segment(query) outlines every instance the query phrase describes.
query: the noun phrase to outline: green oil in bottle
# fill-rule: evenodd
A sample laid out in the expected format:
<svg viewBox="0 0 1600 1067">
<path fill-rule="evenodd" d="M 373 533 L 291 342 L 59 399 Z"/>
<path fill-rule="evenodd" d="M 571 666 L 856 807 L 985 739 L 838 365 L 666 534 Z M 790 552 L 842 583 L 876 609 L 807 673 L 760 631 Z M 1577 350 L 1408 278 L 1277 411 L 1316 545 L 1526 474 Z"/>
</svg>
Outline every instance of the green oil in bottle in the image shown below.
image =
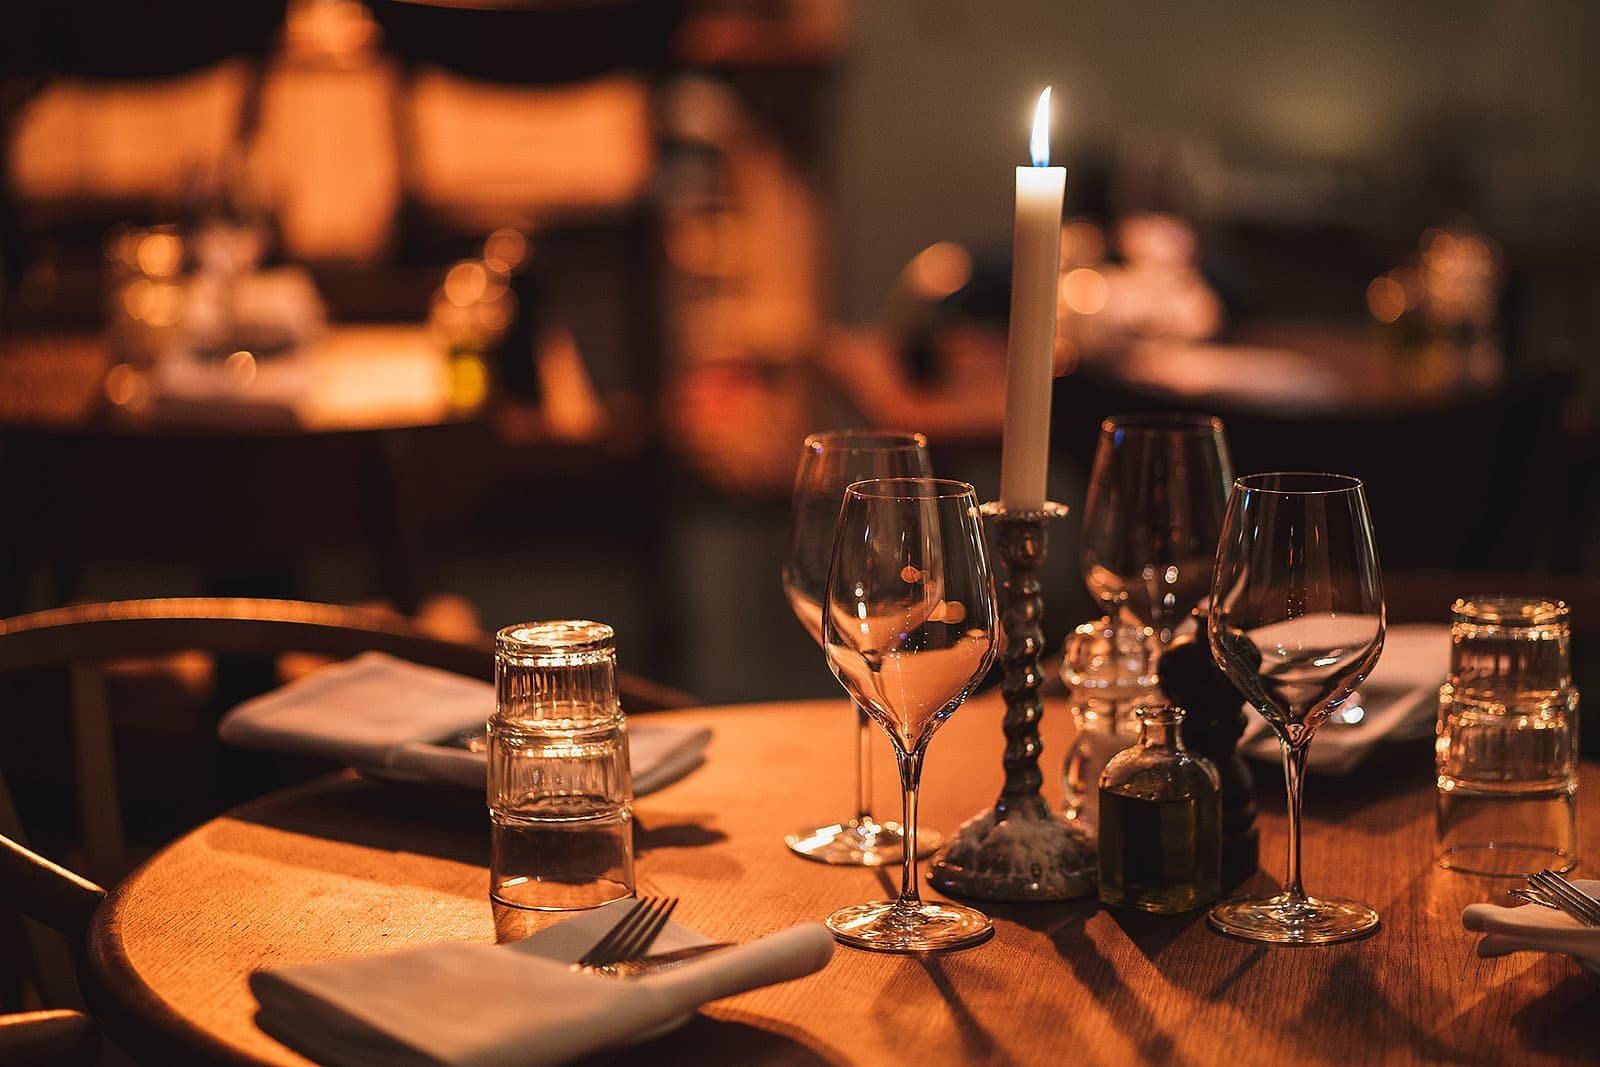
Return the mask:
<svg viewBox="0 0 1600 1067">
<path fill-rule="evenodd" d="M 1140 709 L 1141 735 L 1139 744 L 1114 757 L 1102 775 L 1099 796 L 1100 899 L 1106 904 L 1165 914 L 1184 912 L 1217 900 L 1221 887 L 1220 791 L 1216 771 L 1208 761 L 1184 749 L 1177 735 L 1183 709 L 1164 707 Z"/>
</svg>

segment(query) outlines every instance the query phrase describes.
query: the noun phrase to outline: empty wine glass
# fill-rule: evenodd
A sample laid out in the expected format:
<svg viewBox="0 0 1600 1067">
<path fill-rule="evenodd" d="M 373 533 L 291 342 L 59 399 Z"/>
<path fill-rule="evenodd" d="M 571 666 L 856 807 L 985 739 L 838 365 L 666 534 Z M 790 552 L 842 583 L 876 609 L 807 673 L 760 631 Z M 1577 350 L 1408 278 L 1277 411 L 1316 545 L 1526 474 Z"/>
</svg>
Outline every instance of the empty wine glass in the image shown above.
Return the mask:
<svg viewBox="0 0 1600 1067">
<path fill-rule="evenodd" d="M 988 917 L 963 905 L 923 902 L 918 891 L 917 798 L 924 753 L 933 734 L 966 698 L 991 666 L 996 652 L 997 614 L 981 518 L 974 488 L 965 482 L 919 478 L 860 481 L 846 490 L 827 585 L 824 619 L 824 650 L 831 669 L 856 702 L 889 735 L 899 765 L 906 832 L 900 898 L 847 907 L 828 916 L 827 925 L 842 943 L 873 951 L 912 952 L 966 947 L 993 934 Z"/>
<path fill-rule="evenodd" d="M 1265 898 L 1235 898 L 1217 904 L 1208 915 L 1213 928 L 1252 941 L 1295 944 L 1329 943 L 1360 937 L 1376 929 L 1380 918 L 1371 908 L 1353 901 L 1308 896 L 1301 885 L 1301 797 L 1308 746 L 1318 727 L 1344 703 L 1377 662 L 1382 649 L 1386 623 L 1380 571 L 1362 483 L 1354 477 L 1315 473 L 1275 473 L 1242 477 L 1235 482 L 1216 559 L 1208 626 L 1212 655 L 1231 681 L 1261 713 L 1281 741 L 1287 791 L 1288 861 L 1283 891 Z"/>
<path fill-rule="evenodd" d="M 1210 587 L 1216 544 L 1220 535 L 1232 470 L 1221 420 L 1212 416 L 1156 413 L 1112 416 L 1102 423 L 1084 511 L 1082 566 L 1087 586 L 1114 620 L 1128 618 L 1148 629 L 1149 666 L 1159 673 L 1157 661 L 1177 628 L 1198 605 Z"/>
<path fill-rule="evenodd" d="M 787 551 L 783 568 L 783 586 L 793 611 L 820 646 L 826 583 L 845 488 L 854 482 L 872 478 L 928 477 L 931 473 L 926 440 L 921 434 L 844 430 L 811 434 L 805 441 L 795 480 Z M 811 859 L 839 865 L 878 866 L 901 859 L 902 831 L 898 822 L 878 822 L 871 813 L 870 750 L 874 732 L 870 720 L 857 704 L 856 771 L 856 812 L 852 818 L 786 835 L 785 842 L 792 851 Z M 937 849 L 943 841 L 938 834 L 924 831 L 917 844 L 927 853 Z"/>
</svg>

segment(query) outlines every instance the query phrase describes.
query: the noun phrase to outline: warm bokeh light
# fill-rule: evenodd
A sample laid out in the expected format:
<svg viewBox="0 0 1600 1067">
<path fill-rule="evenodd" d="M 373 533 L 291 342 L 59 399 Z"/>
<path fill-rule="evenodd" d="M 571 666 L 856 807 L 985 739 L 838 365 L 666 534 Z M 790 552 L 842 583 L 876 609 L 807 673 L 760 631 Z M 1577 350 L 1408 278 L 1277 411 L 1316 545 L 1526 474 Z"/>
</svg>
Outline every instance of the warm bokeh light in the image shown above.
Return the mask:
<svg viewBox="0 0 1600 1067">
<path fill-rule="evenodd" d="M 122 291 L 122 301 L 124 310 L 129 317 L 136 321 L 143 321 L 147 312 L 151 298 L 150 292 L 154 284 L 147 279 L 141 278 L 128 283 Z"/>
<path fill-rule="evenodd" d="M 490 270 L 502 274 L 509 274 L 522 266 L 527 255 L 528 245 L 527 239 L 520 231 L 510 228 L 501 228 L 494 231 L 486 238 L 483 249 L 483 261 Z"/>
<path fill-rule="evenodd" d="M 1407 294 L 1404 286 L 1390 275 L 1384 275 L 1373 280 L 1367 288 L 1366 295 L 1367 305 L 1370 312 L 1377 321 L 1387 324 L 1397 321 L 1407 308 Z"/>
<path fill-rule="evenodd" d="M 451 359 L 449 365 L 449 403 L 454 410 L 463 411 L 475 409 L 484 402 L 488 394 L 490 381 L 488 367 L 484 360 L 476 356 L 462 355 Z"/>
<path fill-rule="evenodd" d="M 176 324 L 182 313 L 183 291 L 181 287 L 173 283 L 153 281 L 147 278 L 137 278 L 124 288 L 122 301 L 124 309 L 130 318 L 153 328 L 167 328 Z"/>
<path fill-rule="evenodd" d="M 1420 274 L 1414 267 L 1402 266 L 1390 271 L 1388 276 L 1400 285 L 1405 295 L 1405 311 L 1412 311 L 1418 308 L 1423 300 L 1424 288 Z"/>
<path fill-rule="evenodd" d="M 1079 268 L 1068 272 L 1062 279 L 1060 285 L 1060 297 L 1069 309 L 1078 314 L 1093 315 L 1103 310 L 1108 300 L 1109 286 L 1104 276 L 1097 270 L 1090 268 Z"/>
<path fill-rule="evenodd" d="M 1421 246 L 1424 256 L 1448 256 L 1453 249 L 1455 239 L 1453 235 L 1446 231 L 1438 228 L 1431 228 L 1424 231 L 1421 240 Z"/>
<path fill-rule="evenodd" d="M 510 326 L 514 303 L 508 299 L 487 299 L 474 306 L 472 313 L 476 326 L 488 337 L 498 336 Z"/>
<path fill-rule="evenodd" d="M 110 402 L 118 407 L 131 408 L 140 408 L 148 396 L 148 385 L 143 375 L 133 367 L 125 363 L 112 366 L 105 375 L 104 384 L 105 394 Z"/>
<path fill-rule="evenodd" d="M 483 298 L 487 290 L 489 281 L 488 274 L 483 265 L 475 261 L 461 261 L 454 265 L 446 275 L 443 285 L 444 294 L 449 302 L 459 307 L 466 307 Z"/>
<path fill-rule="evenodd" d="M 129 269 L 137 269 L 137 253 L 141 234 L 126 224 L 117 224 L 109 229 L 103 243 L 106 258 L 118 267 Z"/>
<path fill-rule="evenodd" d="M 247 387 L 254 383 L 258 372 L 257 362 L 252 352 L 242 350 L 231 353 L 224 362 L 231 381 L 237 386 Z"/>
<path fill-rule="evenodd" d="M 941 300 L 965 286 L 970 281 L 972 266 L 971 256 L 963 246 L 953 242 L 938 242 L 918 253 L 907 266 L 906 277 L 908 287 L 918 296 L 929 301 Z"/>
<path fill-rule="evenodd" d="M 177 236 L 167 233 L 149 233 L 138 242 L 136 256 L 138 267 L 147 275 L 158 278 L 169 277 L 178 271 L 182 258 L 182 243 Z"/>
</svg>

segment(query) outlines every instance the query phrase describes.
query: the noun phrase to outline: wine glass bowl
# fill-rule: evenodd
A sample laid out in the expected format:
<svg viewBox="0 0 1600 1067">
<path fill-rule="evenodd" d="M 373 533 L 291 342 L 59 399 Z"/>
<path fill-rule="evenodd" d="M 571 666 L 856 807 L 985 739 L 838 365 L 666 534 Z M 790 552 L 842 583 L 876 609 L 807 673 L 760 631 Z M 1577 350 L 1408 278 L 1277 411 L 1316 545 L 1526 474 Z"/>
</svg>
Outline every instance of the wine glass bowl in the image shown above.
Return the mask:
<svg viewBox="0 0 1600 1067">
<path fill-rule="evenodd" d="M 1087 587 L 1114 619 L 1124 614 L 1151 630 L 1152 656 L 1158 656 L 1177 628 L 1208 593 L 1232 469 L 1221 420 L 1210 415 L 1160 414 L 1115 415 L 1102 422 L 1084 512 L 1082 566 Z"/>
<path fill-rule="evenodd" d="M 924 754 L 933 735 L 984 677 L 996 655 L 998 618 L 980 514 L 974 490 L 967 483 L 927 478 L 862 481 L 846 490 L 835 543 L 824 615 L 824 650 L 832 672 L 866 714 L 888 734 L 897 758 L 903 792 L 905 837 L 901 893 L 897 900 L 862 904 L 837 911 L 826 920 L 838 941 L 873 951 L 916 952 L 965 947 L 989 938 L 993 929 L 985 915 L 960 905 L 922 901 L 918 886 L 917 796 Z"/>
<path fill-rule="evenodd" d="M 1300 883 L 1301 799 L 1307 749 L 1319 726 L 1338 710 L 1375 666 L 1382 650 L 1386 625 L 1380 570 L 1362 483 L 1350 476 L 1314 473 L 1274 473 L 1239 478 L 1234 485 L 1217 551 L 1208 621 L 1208 638 L 1217 664 L 1278 735 L 1283 754 L 1288 802 L 1288 866 L 1283 891 L 1267 898 L 1235 898 L 1217 904 L 1208 915 L 1212 927 L 1246 940 L 1292 944 L 1330 943 L 1364 936 L 1378 927 L 1378 913 L 1358 902 L 1308 896 Z"/>
<path fill-rule="evenodd" d="M 821 645 L 827 580 L 844 491 L 853 482 L 871 478 L 928 477 L 931 473 L 926 440 L 921 434 L 842 429 L 812 434 L 804 442 L 795 481 L 782 578 L 786 596 L 801 625 Z M 826 826 L 810 827 L 784 837 L 789 849 L 809 859 L 839 865 L 877 866 L 897 861 L 901 854 L 902 828 L 895 822 L 880 822 L 870 813 L 871 785 L 868 770 L 873 726 L 858 706 L 856 746 L 856 810 L 854 816 Z M 920 847 L 930 851 L 942 843 L 938 834 L 926 833 Z"/>
</svg>

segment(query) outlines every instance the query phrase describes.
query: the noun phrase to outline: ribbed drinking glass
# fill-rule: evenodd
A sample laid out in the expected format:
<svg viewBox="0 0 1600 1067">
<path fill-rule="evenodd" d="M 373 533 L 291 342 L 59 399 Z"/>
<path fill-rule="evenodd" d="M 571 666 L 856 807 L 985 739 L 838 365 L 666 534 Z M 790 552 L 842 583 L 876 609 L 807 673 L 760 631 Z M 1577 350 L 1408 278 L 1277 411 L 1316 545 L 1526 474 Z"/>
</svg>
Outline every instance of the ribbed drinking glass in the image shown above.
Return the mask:
<svg viewBox="0 0 1600 1067">
<path fill-rule="evenodd" d="M 488 725 L 488 801 L 491 817 L 491 897 L 496 904 L 525 909 L 562 910 L 592 907 L 633 894 L 632 786 L 626 725 L 617 697 L 614 634 L 610 625 L 574 620 L 527 623 L 502 629 L 496 635 L 496 709 Z"/>
<path fill-rule="evenodd" d="M 1452 654 L 1449 678 L 1441 689 L 1436 745 L 1438 800 L 1439 864 L 1448 869 L 1493 876 L 1519 876 L 1550 868 L 1564 873 L 1577 865 L 1576 811 L 1578 731 L 1578 693 L 1571 676 L 1570 627 L 1568 605 L 1555 598 L 1476 596 L 1457 600 L 1452 607 Z"/>
</svg>

